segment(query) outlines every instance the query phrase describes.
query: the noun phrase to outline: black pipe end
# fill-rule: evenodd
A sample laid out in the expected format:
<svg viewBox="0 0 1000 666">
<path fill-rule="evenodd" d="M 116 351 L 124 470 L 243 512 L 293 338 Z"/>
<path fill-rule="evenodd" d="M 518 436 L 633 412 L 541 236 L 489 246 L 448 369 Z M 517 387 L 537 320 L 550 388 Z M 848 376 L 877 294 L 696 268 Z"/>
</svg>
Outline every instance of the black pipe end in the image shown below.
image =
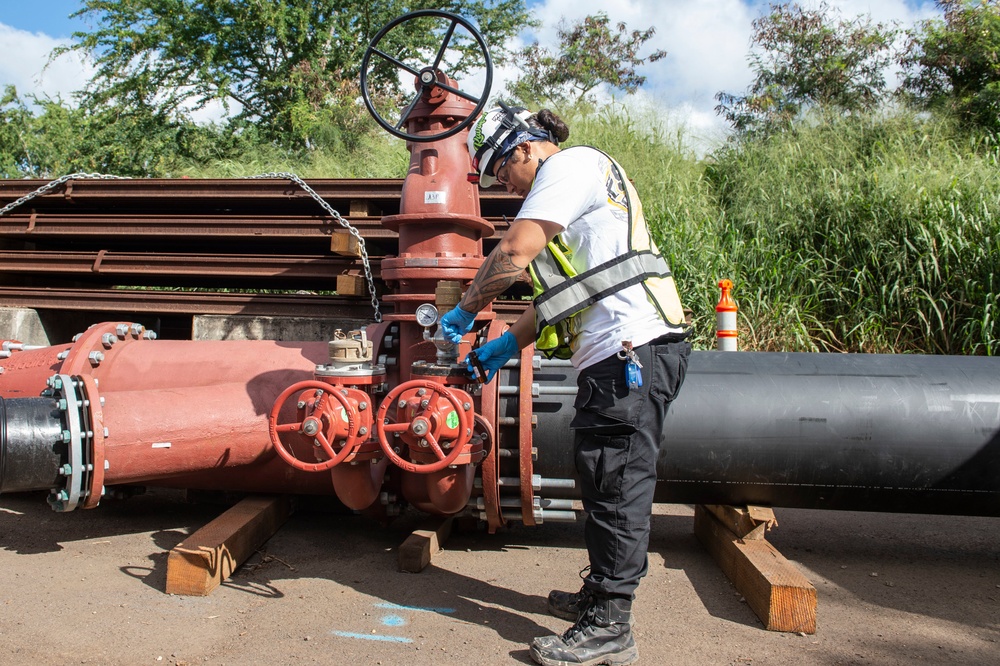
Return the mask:
<svg viewBox="0 0 1000 666">
<path fill-rule="evenodd" d="M 65 447 L 62 443 L 62 418 L 56 401 L 51 398 L 20 398 L 6 399 L 0 398 L 0 493 L 48 490 L 59 485 L 59 471 Z"/>
</svg>

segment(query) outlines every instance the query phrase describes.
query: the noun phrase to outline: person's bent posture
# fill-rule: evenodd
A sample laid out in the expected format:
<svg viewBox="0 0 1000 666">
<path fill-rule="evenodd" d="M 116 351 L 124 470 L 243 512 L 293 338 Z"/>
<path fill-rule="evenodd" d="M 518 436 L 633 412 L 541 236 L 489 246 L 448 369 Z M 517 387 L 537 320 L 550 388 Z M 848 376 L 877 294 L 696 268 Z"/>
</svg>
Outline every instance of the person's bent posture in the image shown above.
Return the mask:
<svg viewBox="0 0 1000 666">
<path fill-rule="evenodd" d="M 647 572 L 647 553 L 657 460 L 665 415 L 682 384 L 690 350 L 682 307 L 669 266 L 651 238 L 637 194 L 620 165 L 601 150 L 584 146 L 560 149 L 570 130 L 548 109 L 535 113 L 502 105 L 483 114 L 470 131 L 469 151 L 482 188 L 498 182 L 525 199 L 519 213 L 494 251 L 487 258 L 456 308 L 441 318 L 443 335 L 457 343 L 473 326 L 476 314 L 528 270 L 534 285 L 534 302 L 503 336 L 474 350 L 489 379 L 520 349 L 532 343 L 549 357 L 570 358 L 580 374 L 573 421 L 575 461 L 587 516 L 584 532 L 590 565 L 580 592 L 552 591 L 548 597 L 549 612 L 574 623 L 563 635 L 536 638 L 529 649 L 534 660 L 545 666 L 572 664 L 630 664 L 639 657 L 631 629 L 631 605 L 639 580 Z"/>
</svg>

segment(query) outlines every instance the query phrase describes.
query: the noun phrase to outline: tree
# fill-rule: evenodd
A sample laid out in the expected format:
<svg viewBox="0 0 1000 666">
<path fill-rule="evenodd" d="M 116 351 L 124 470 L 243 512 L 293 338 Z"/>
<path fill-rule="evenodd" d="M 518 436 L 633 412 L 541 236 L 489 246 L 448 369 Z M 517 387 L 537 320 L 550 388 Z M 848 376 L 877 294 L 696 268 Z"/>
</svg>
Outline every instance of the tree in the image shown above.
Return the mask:
<svg viewBox="0 0 1000 666">
<path fill-rule="evenodd" d="M 514 55 L 514 60 L 524 73 L 508 86 L 508 94 L 522 101 L 546 100 L 553 103 L 588 101 L 588 95 L 603 83 L 631 94 L 645 83 L 646 77 L 638 74 L 637 69 L 647 62 L 655 62 L 666 56 L 666 51 L 657 50 L 645 57 L 638 57 L 639 50 L 655 33 L 655 28 L 628 31 L 626 24 L 621 22 L 612 27 L 606 13 L 597 13 L 567 26 L 563 20 L 558 27 L 559 49 L 557 53 L 536 43 L 527 46 Z"/>
<path fill-rule="evenodd" d="M 909 44 L 899 60 L 906 74 L 903 81 L 904 95 L 921 106 L 930 109 L 945 109 L 955 113 L 966 123 L 1000 132 L 1000 4 L 995 0 L 939 0 L 937 4 L 944 10 L 943 20 L 928 20 L 909 33 Z"/>
<path fill-rule="evenodd" d="M 143 110 L 138 111 L 113 106 L 91 109 L 67 104 L 63 100 L 28 95 L 26 100 L 19 97 L 13 86 L 7 86 L 0 98 L 0 178 L 51 178 L 79 171 L 143 177 L 169 176 L 184 165 L 223 157 L 240 151 L 252 137 L 252 132 L 233 135 L 214 125 L 197 125 L 189 120 L 174 120 Z"/>
<path fill-rule="evenodd" d="M 869 15 L 846 20 L 824 2 L 815 9 L 804 9 L 796 3 L 770 5 L 771 13 L 753 21 L 752 49 L 749 58 L 755 79 L 744 96 L 718 92 L 716 110 L 740 133 L 758 131 L 785 125 L 811 108 L 824 107 L 843 113 L 864 112 L 878 107 L 890 96 L 885 83 L 885 72 L 893 58 L 892 47 L 899 30 L 881 23 L 873 24 Z"/>
<path fill-rule="evenodd" d="M 234 118 L 236 125 L 252 123 L 270 138 L 308 144 L 320 127 L 357 117 L 364 109 L 357 101 L 359 68 L 365 50 L 378 29 L 407 10 L 431 7 L 451 11 L 476 20 L 499 62 L 506 56 L 503 44 L 529 21 L 523 0 L 450 0 L 446 2 L 391 0 L 376 2 L 354 0 L 83 0 L 83 8 L 74 15 L 92 18 L 98 27 L 89 32 L 73 33 L 75 42 L 64 50 L 77 50 L 92 56 L 98 70 L 80 103 L 91 108 L 111 104 L 135 110 L 150 109 L 175 118 L 217 99 L 229 108 L 239 105 Z M 442 36 L 421 31 L 415 26 L 400 33 L 414 50 L 439 46 Z M 398 78 L 381 81 L 384 90 L 400 92 Z"/>
<path fill-rule="evenodd" d="M 22 175 L 25 163 L 25 133 L 30 130 L 32 115 L 30 111 L 18 95 L 14 86 L 6 85 L 0 99 L 0 178 L 15 178 Z"/>
</svg>

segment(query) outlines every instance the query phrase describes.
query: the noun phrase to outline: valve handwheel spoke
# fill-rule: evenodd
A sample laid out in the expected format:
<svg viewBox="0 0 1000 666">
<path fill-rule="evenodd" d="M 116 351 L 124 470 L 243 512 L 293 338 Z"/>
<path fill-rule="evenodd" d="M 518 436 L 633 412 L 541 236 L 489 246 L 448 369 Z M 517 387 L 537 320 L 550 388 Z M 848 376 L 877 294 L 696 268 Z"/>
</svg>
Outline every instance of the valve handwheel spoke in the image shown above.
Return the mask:
<svg viewBox="0 0 1000 666">
<path fill-rule="evenodd" d="M 289 432 L 296 432 L 300 431 L 303 424 L 301 421 L 297 423 L 278 424 L 274 427 L 275 431 L 280 433 Z"/>
<path fill-rule="evenodd" d="M 362 59 L 360 82 L 363 101 L 376 122 L 393 135 L 413 142 L 428 142 L 440 140 L 456 134 L 472 124 L 487 103 L 492 85 L 493 66 L 487 45 L 483 37 L 473 24 L 463 17 L 442 10 L 428 9 L 408 13 L 390 22 L 377 33 L 368 47 Z M 427 17 L 438 18 L 448 22 L 433 62 L 416 67 L 389 53 L 379 46 L 389 33 L 402 24 Z M 412 134 L 402 129 L 421 99 L 429 98 L 435 88 L 448 92 L 475 105 L 474 109 L 456 125 L 435 134 Z M 372 100 L 372 82 L 371 73 L 382 60 L 416 78 L 419 88 L 416 95 L 403 109 L 397 122 L 389 122 L 376 108 Z M 459 49 L 451 45 L 457 26 L 461 26 L 470 34 L 478 49 L 475 53 L 477 69 L 485 69 L 485 80 L 482 90 L 478 93 L 468 92 L 451 84 L 441 67 L 449 48 Z"/>
<path fill-rule="evenodd" d="M 338 453 L 334 451 L 330 442 L 323 432 L 319 431 L 315 436 L 316 441 L 318 441 L 321 447 L 331 460 L 337 457 Z"/>
<path fill-rule="evenodd" d="M 428 445 L 435 454 L 439 459 L 446 459 L 448 455 L 444 453 L 444 452 L 434 436 L 429 432 L 424 438 Z"/>
<path fill-rule="evenodd" d="M 353 404 L 330 384 L 314 380 L 306 380 L 289 386 L 276 399 L 268 418 L 269 433 L 272 444 L 279 455 L 287 464 L 304 471 L 317 472 L 328 470 L 343 461 L 360 447 L 362 440 L 358 433 L 360 416 Z M 321 397 L 317 400 L 312 413 L 308 418 L 297 422 L 278 423 L 278 418 L 288 399 L 304 391 L 322 391 Z M 285 444 L 280 435 L 287 433 L 297 433 L 318 443 L 329 459 L 319 462 L 308 462 L 297 457 L 290 447 Z M 335 449 L 327 432 L 337 418 L 341 418 L 340 408 L 347 419 L 348 427 L 344 442 L 339 451 Z M 313 423 L 318 427 L 315 433 L 306 433 L 305 428 Z M 325 425 L 323 415 L 327 416 Z"/>
<path fill-rule="evenodd" d="M 410 430 L 410 425 L 405 423 L 390 423 L 384 425 L 384 430 L 391 432 L 404 432 Z"/>
</svg>

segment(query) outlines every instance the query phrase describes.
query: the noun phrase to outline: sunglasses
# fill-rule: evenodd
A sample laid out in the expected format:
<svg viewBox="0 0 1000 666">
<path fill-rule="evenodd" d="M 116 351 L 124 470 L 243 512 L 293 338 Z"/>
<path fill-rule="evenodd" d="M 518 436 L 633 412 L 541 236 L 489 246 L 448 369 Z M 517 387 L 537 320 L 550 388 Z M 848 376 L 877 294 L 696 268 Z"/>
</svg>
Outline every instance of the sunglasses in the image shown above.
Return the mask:
<svg viewBox="0 0 1000 666">
<path fill-rule="evenodd" d="M 501 176 L 501 171 L 505 168 L 508 162 L 513 155 L 515 151 L 511 150 L 504 158 L 495 171 L 495 178 L 498 183 L 504 186 L 508 184 L 509 173 Z"/>
</svg>

